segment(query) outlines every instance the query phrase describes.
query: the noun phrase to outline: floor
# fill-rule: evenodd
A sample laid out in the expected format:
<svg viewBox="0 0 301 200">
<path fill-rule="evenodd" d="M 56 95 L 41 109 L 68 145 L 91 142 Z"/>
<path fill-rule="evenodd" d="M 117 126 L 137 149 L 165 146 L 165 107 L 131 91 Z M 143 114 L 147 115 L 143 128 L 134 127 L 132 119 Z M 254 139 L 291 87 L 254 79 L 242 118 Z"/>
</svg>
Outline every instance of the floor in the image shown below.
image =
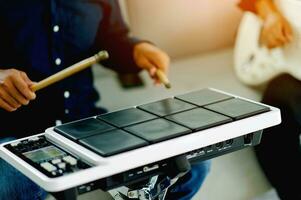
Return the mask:
<svg viewBox="0 0 301 200">
<path fill-rule="evenodd" d="M 145 82 L 145 86 L 126 90 L 122 89 L 116 79 L 116 75 L 112 72 L 101 67 L 95 66 L 93 68 L 95 75 L 95 86 L 101 93 L 102 99 L 97 105 L 106 107 L 111 111 L 133 106 L 171 96 L 206 87 L 212 87 L 255 100 L 260 100 L 260 90 L 248 88 L 240 83 L 235 76 L 232 67 L 232 60 L 233 50 L 230 48 L 206 54 L 199 55 L 172 61 L 169 77 L 172 85 L 172 89 L 168 90 L 161 86 L 153 86 L 146 73 L 142 73 L 142 77 Z M 277 200 L 276 194 L 270 194 L 271 188 L 261 171 L 257 163 L 251 148 L 249 148 L 213 159 L 211 171 L 203 186 L 193 200 L 265 200 Z M 100 192 L 94 192 L 81 196 L 83 200 L 87 199 L 91 200 L 102 199 Z"/>
</svg>

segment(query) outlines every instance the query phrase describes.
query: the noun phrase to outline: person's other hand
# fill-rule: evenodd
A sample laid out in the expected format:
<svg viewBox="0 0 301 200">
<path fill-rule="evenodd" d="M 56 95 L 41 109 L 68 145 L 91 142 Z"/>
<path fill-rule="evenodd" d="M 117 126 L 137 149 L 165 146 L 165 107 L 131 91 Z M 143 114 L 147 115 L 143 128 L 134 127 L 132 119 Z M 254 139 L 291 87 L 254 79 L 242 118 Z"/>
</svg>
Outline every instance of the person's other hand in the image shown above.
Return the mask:
<svg viewBox="0 0 301 200">
<path fill-rule="evenodd" d="M 167 74 L 170 62 L 170 59 L 168 55 L 163 51 L 157 47 L 149 43 L 143 42 L 135 45 L 134 50 L 134 59 L 137 65 L 141 68 L 147 70 L 149 74 L 156 84 L 160 83 L 159 79 L 156 75 L 156 70 L 160 68 L 163 72 Z"/>
<path fill-rule="evenodd" d="M 269 48 L 281 47 L 287 44 L 292 41 L 293 35 L 292 29 L 288 21 L 279 13 L 275 12 L 271 12 L 265 18 L 261 34 L 261 43 Z"/>
<path fill-rule="evenodd" d="M 32 100 L 36 98 L 36 96 L 34 92 L 33 92 L 30 87 L 34 84 L 33 83 L 28 77 L 25 72 L 14 69 L 8 69 L 4 70 L 0 70 L 0 108 L 10 112 L 17 110 L 20 106 L 28 104 L 30 100 Z"/>
</svg>

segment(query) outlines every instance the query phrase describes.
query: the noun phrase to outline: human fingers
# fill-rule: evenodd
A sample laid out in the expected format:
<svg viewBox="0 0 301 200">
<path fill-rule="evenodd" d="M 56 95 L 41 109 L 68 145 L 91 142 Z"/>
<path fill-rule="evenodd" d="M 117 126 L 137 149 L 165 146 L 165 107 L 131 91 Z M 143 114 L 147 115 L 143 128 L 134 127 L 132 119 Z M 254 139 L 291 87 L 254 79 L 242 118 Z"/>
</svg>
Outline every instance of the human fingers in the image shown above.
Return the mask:
<svg viewBox="0 0 301 200">
<path fill-rule="evenodd" d="M 30 85 L 32 85 L 32 83 L 25 73 L 20 71 L 18 71 L 15 75 L 11 77 L 11 80 L 16 89 L 28 100 L 32 100 L 36 98 L 36 96 L 34 92 L 30 89 Z"/>
<path fill-rule="evenodd" d="M 153 64 L 156 68 L 161 70 L 165 73 L 167 74 L 169 69 L 170 61 L 170 60 L 169 56 L 165 53 L 159 50 L 154 52 L 148 56 L 149 62 Z"/>
<path fill-rule="evenodd" d="M 25 98 L 22 94 L 15 86 L 13 82 L 9 79 L 10 80 L 6 80 L 3 84 L 2 82 L 2 86 L 10 96 L 14 98 L 16 101 L 22 105 L 28 105 L 29 101 L 29 100 Z"/>
<path fill-rule="evenodd" d="M 8 106 L 10 106 L 14 109 L 16 109 L 20 107 L 22 105 L 16 101 L 1 85 L 0 87 L 0 98 L 4 101 L 6 101 L 4 102 L 10 105 Z"/>
<path fill-rule="evenodd" d="M 35 83 L 32 81 L 31 81 L 25 72 L 21 71 L 21 75 L 22 77 L 30 87 L 31 86 Z"/>
<path fill-rule="evenodd" d="M 279 35 L 279 28 L 274 27 L 272 28 L 266 29 L 262 31 L 261 39 L 261 43 L 265 46 L 269 48 L 273 48 L 277 47 L 282 46 L 285 40 L 283 36 Z"/>
<path fill-rule="evenodd" d="M 155 66 L 150 62 L 149 61 L 147 58 L 143 57 L 141 58 L 140 59 L 140 60 L 138 64 L 141 68 L 146 70 L 149 74 L 152 79 L 156 78 L 155 77 L 156 71 L 156 66 Z"/>
<path fill-rule="evenodd" d="M 7 103 L 1 98 L 0 99 L 0 108 L 2 108 L 7 111 L 11 112 L 17 110 L 15 108 L 11 106 Z"/>
</svg>

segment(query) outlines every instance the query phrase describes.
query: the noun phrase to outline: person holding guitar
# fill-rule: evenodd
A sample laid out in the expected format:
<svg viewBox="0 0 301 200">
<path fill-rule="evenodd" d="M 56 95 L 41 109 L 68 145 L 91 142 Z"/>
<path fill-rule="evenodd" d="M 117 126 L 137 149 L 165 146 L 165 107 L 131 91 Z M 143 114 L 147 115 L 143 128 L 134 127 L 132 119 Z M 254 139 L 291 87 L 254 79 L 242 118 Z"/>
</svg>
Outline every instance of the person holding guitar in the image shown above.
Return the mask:
<svg viewBox="0 0 301 200">
<path fill-rule="evenodd" d="M 255 152 L 259 162 L 270 183 L 274 186 L 279 196 L 283 200 L 294 200 L 301 199 L 301 186 L 299 182 L 301 179 L 301 147 L 300 143 L 301 123 L 301 82 L 291 75 L 287 74 L 280 74 L 269 81 L 263 96 L 263 102 L 280 108 L 282 113 L 282 121 L 281 125 L 275 127 L 267 130 L 262 139 L 261 145 L 255 147 Z M 260 42 L 262 46 L 266 46 L 268 49 L 283 48 L 291 43 L 296 38 L 292 30 L 292 26 L 272 0 L 242 0 L 239 5 L 243 10 L 255 12 L 262 20 L 262 26 L 260 38 Z M 299 0 L 283 0 L 283 4 L 287 3 Z"/>
<path fill-rule="evenodd" d="M 281 13 L 272 0 L 242 0 L 239 5 L 242 9 L 254 12 L 263 20 L 263 25 L 261 33 L 261 44 L 269 48 L 273 48 L 283 46 L 292 41 L 293 35 L 292 29 L 289 23 L 285 17 Z"/>
</svg>

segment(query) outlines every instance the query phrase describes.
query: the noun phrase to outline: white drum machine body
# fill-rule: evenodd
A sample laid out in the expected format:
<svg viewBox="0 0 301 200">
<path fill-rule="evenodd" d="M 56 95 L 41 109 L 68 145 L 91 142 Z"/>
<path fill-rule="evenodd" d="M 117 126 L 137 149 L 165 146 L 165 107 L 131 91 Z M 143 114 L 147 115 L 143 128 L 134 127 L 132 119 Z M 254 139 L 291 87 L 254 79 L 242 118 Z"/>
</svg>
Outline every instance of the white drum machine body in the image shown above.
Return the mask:
<svg viewBox="0 0 301 200">
<path fill-rule="evenodd" d="M 221 142 L 226 141 L 274 126 L 281 123 L 280 109 L 255 102 L 227 93 L 214 89 L 209 89 L 211 91 L 226 95 L 269 108 L 269 110 L 255 115 L 208 128 L 188 134 L 166 140 L 149 145 L 119 153 L 111 156 L 102 156 L 98 153 L 66 137 L 54 130 L 54 127 L 49 128 L 43 133 L 9 142 L 1 145 L 0 150 L 0 156 L 9 163 L 47 191 L 52 192 L 56 192 L 61 191 L 84 184 L 108 177 L 137 168 L 141 167 L 142 172 L 154 170 L 159 167 L 157 162 L 182 154 L 187 154 L 204 148 Z M 48 141 L 54 144 L 70 154 L 77 159 L 86 163 L 91 166 L 63 176 L 55 177 L 50 177 L 33 166 L 9 150 L 5 146 L 13 143 L 17 144 L 21 141 L 27 139 L 35 138 L 41 136 L 45 136 Z M 91 118 L 97 118 L 97 115 Z M 222 149 L 227 147 L 220 147 Z"/>
</svg>

